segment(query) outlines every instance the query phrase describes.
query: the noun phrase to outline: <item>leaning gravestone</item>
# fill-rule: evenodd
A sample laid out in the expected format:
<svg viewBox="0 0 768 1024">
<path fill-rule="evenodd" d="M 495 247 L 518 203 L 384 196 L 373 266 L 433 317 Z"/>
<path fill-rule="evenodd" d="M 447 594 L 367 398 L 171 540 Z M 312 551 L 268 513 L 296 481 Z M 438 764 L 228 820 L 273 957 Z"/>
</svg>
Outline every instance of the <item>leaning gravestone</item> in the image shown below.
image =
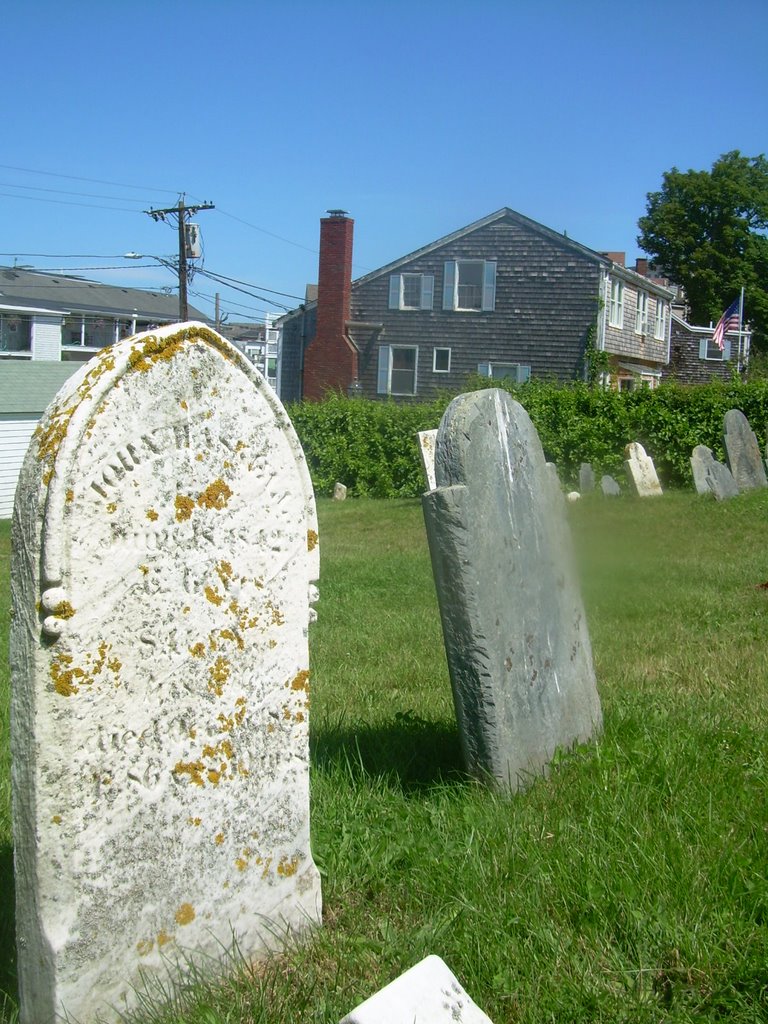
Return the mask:
<svg viewBox="0 0 768 1024">
<path fill-rule="evenodd" d="M 583 494 L 594 491 L 595 487 L 595 478 L 594 471 L 591 464 L 585 462 L 580 465 L 579 476 L 579 491 Z"/>
<path fill-rule="evenodd" d="M 625 468 L 628 478 L 638 497 L 658 496 L 662 495 L 662 489 L 660 485 L 653 461 L 639 442 L 630 442 L 625 449 Z"/>
<path fill-rule="evenodd" d="M 99 354 L 64 385 L 33 437 L 18 486 L 13 530 L 12 733 L 18 953 L 22 1024 L 53 1024 L 54 1019 L 115 1020 L 132 1006 L 148 978 L 171 980 L 197 962 L 212 964 L 234 949 L 247 959 L 320 918 L 320 882 L 309 848 L 307 696 L 310 581 L 318 576 L 318 552 L 314 500 L 303 453 L 285 412 L 264 381 L 229 343 L 198 323 L 132 337 Z"/>
<path fill-rule="evenodd" d="M 602 723 L 585 615 L 572 565 L 564 499 L 554 476 L 547 467 L 540 440 L 525 410 L 504 391 L 493 389 L 460 396 L 449 405 L 439 429 L 436 448 L 436 487 L 422 498 L 462 746 L 470 772 L 514 791 L 523 787 L 546 767 L 556 750 L 590 738 Z"/>
<path fill-rule="evenodd" d="M 621 496 L 621 489 L 617 481 L 611 476 L 606 474 L 602 476 L 600 482 L 601 490 L 604 496 Z"/>
<path fill-rule="evenodd" d="M 697 445 L 693 450 L 690 460 L 696 491 L 700 494 L 713 494 L 717 500 L 724 500 L 738 495 L 739 491 L 728 467 L 714 459 L 711 449 L 703 445 Z"/>
<path fill-rule="evenodd" d="M 724 422 L 724 441 L 728 465 L 738 488 L 741 492 L 768 486 L 765 467 L 756 437 L 746 417 L 740 410 L 732 409 L 725 413 Z"/>
</svg>

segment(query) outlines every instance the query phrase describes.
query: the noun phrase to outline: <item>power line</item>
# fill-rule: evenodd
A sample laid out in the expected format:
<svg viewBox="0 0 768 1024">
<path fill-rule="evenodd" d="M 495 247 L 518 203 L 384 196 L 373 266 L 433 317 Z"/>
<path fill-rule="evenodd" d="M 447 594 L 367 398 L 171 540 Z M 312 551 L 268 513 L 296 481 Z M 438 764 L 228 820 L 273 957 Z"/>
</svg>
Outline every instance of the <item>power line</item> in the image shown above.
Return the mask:
<svg viewBox="0 0 768 1024">
<path fill-rule="evenodd" d="M 0 164 L 0 168 L 13 170 L 45 176 L 100 184 L 124 188 L 128 188 L 145 192 L 162 192 L 170 194 L 178 194 L 179 190 L 173 190 L 128 184 L 76 176 L 15 166 L 13 165 Z"/>
<path fill-rule="evenodd" d="M 138 211 L 127 208 L 121 208 L 96 204 L 86 204 L 64 200 L 57 200 L 34 196 L 27 196 L 5 193 L 0 192 L 0 196 L 31 201 L 51 203 L 61 205 L 71 205 L 93 209 L 116 210 L 122 212 L 127 212 L 136 213 Z M 134 201 L 126 199 L 125 201 Z"/>
<path fill-rule="evenodd" d="M 290 307 L 275 301 L 264 296 L 229 283 L 227 287 L 241 292 L 251 297 L 270 304 L 285 311 L 289 311 Z M 206 270 L 198 269 L 196 272 L 215 281 L 216 277 Z"/>
<path fill-rule="evenodd" d="M 248 287 L 257 288 L 264 291 L 303 301 L 303 297 L 294 295 L 290 293 L 286 293 L 248 282 L 226 276 L 209 271 L 209 276 L 217 277 L 223 282 L 231 282 L 244 285 Z"/>
</svg>

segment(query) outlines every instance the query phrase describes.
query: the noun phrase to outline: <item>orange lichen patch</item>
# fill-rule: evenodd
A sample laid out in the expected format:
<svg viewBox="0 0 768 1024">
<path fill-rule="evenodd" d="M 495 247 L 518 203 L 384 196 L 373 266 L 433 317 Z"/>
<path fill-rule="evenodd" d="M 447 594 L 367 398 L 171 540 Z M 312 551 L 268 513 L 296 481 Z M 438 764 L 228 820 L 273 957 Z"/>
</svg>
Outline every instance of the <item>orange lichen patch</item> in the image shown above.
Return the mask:
<svg viewBox="0 0 768 1024">
<path fill-rule="evenodd" d="M 270 620 L 272 625 L 283 625 L 285 621 L 283 613 L 270 601 L 267 600 L 266 607 L 270 614 Z"/>
<path fill-rule="evenodd" d="M 50 674 L 56 692 L 63 696 L 68 697 L 79 692 L 79 687 L 75 681 L 85 684 L 90 684 L 91 680 L 80 666 L 73 666 L 74 659 L 70 654 L 62 653 L 51 663 Z"/>
<path fill-rule="evenodd" d="M 217 590 L 209 585 L 204 586 L 205 595 L 208 601 L 217 606 L 223 603 L 224 599 L 218 592 Z"/>
<path fill-rule="evenodd" d="M 147 372 L 156 363 L 162 361 L 169 361 L 177 355 L 187 342 L 194 340 L 198 332 L 190 331 L 181 331 L 169 338 L 159 339 L 153 335 L 146 338 L 143 342 L 132 349 L 128 359 L 129 369 L 140 372 Z"/>
<path fill-rule="evenodd" d="M 219 631 L 222 639 L 228 640 L 237 644 L 239 650 L 243 650 L 245 645 L 242 636 L 230 629 L 224 629 Z"/>
<path fill-rule="evenodd" d="M 190 519 L 194 508 L 194 502 L 192 498 L 181 494 L 177 494 L 175 499 L 176 517 L 177 521 L 184 521 Z"/>
<path fill-rule="evenodd" d="M 66 502 L 71 503 L 74 499 L 74 490 L 70 488 L 65 491 L 65 498 Z"/>
<path fill-rule="evenodd" d="M 154 940 L 140 940 L 136 945 L 137 953 L 142 957 L 147 956 L 151 952 L 154 947 Z"/>
<path fill-rule="evenodd" d="M 208 688 L 218 696 L 222 695 L 223 689 L 227 682 L 230 676 L 231 670 L 228 659 L 220 655 L 209 669 L 209 677 Z"/>
<path fill-rule="evenodd" d="M 189 648 L 189 652 L 194 656 L 200 658 L 204 657 L 206 651 L 205 644 L 200 641 Z"/>
<path fill-rule="evenodd" d="M 214 785 L 218 785 L 221 778 L 221 773 L 214 769 L 209 769 L 207 773 L 207 777 L 209 782 Z"/>
<path fill-rule="evenodd" d="M 232 566 L 227 560 L 223 560 L 214 568 L 224 586 L 227 587 L 233 576 L 233 571 Z"/>
<path fill-rule="evenodd" d="M 75 610 L 68 601 L 65 600 L 58 603 L 53 610 L 52 614 L 57 617 L 63 619 L 69 619 L 75 614 Z"/>
<path fill-rule="evenodd" d="M 198 506 L 202 508 L 220 510 L 225 508 L 233 492 L 224 481 L 219 478 L 213 482 L 202 492 L 198 495 L 197 502 Z"/>
<path fill-rule="evenodd" d="M 198 827 L 201 825 L 201 818 L 197 817 L 190 817 L 186 820 L 188 824 Z"/>
<path fill-rule="evenodd" d="M 106 511 L 111 514 L 115 513 L 118 507 L 116 502 L 109 502 L 106 507 Z"/>
<path fill-rule="evenodd" d="M 151 521 L 155 521 L 159 518 L 159 514 L 153 508 L 149 508 L 146 512 L 146 518 Z"/>
<path fill-rule="evenodd" d="M 285 857 L 281 857 L 276 869 L 278 875 L 285 877 L 289 877 L 295 874 L 297 870 L 299 862 L 299 856 L 294 856 L 289 860 Z"/>
<path fill-rule="evenodd" d="M 202 453 L 198 453 L 195 457 L 195 461 L 201 462 L 204 461 L 204 456 Z"/>
<path fill-rule="evenodd" d="M 192 905 L 188 903 L 183 903 L 176 912 L 175 917 L 176 922 L 181 926 L 191 923 L 195 918 L 195 911 Z"/>
<path fill-rule="evenodd" d="M 179 404 L 182 409 L 186 411 L 188 408 L 187 402 L 185 400 L 181 400 Z"/>
<path fill-rule="evenodd" d="M 183 614 L 189 614 L 191 610 L 190 606 L 184 606 L 182 609 Z"/>
<path fill-rule="evenodd" d="M 308 692 L 309 688 L 309 670 L 302 670 L 290 682 L 290 688 L 296 691 L 303 691 Z"/>
<path fill-rule="evenodd" d="M 248 866 L 248 861 L 240 857 L 235 860 L 235 864 L 240 872 L 244 871 Z"/>
<path fill-rule="evenodd" d="M 300 711 L 295 713 L 293 717 L 295 722 L 300 723 L 304 721 L 305 719 L 304 713 Z"/>
<path fill-rule="evenodd" d="M 317 545 L 318 541 L 318 535 L 316 531 L 312 529 L 307 530 L 307 548 L 311 553 Z"/>
<path fill-rule="evenodd" d="M 182 776 L 187 775 L 192 783 L 199 786 L 204 786 L 204 779 L 202 773 L 205 769 L 205 766 L 201 760 L 191 762 L 184 762 L 180 761 L 173 767 L 173 774 L 177 776 Z"/>
<path fill-rule="evenodd" d="M 222 845 L 224 841 L 224 837 L 223 833 L 220 832 L 215 836 L 214 841 L 216 845 Z"/>
<path fill-rule="evenodd" d="M 57 825 L 62 823 L 62 816 L 57 814 L 52 816 L 51 821 L 52 823 Z"/>
<path fill-rule="evenodd" d="M 139 570 L 143 573 L 141 574 L 147 575 L 150 571 L 149 567 L 143 564 L 139 566 Z"/>
<path fill-rule="evenodd" d="M 162 930 L 158 933 L 157 940 L 157 944 L 159 948 L 172 941 L 173 941 L 173 936 L 168 935 L 166 931 Z"/>
<path fill-rule="evenodd" d="M 262 878 L 266 878 L 270 868 L 271 863 L 273 858 L 269 857 L 266 861 L 262 873 Z"/>
<path fill-rule="evenodd" d="M 196 738 L 197 732 L 197 731 L 194 727 L 189 729 L 189 737 L 193 739 Z"/>
<path fill-rule="evenodd" d="M 122 663 L 120 662 L 118 658 L 114 657 L 107 662 L 107 668 L 115 674 L 118 674 L 122 667 Z"/>
</svg>

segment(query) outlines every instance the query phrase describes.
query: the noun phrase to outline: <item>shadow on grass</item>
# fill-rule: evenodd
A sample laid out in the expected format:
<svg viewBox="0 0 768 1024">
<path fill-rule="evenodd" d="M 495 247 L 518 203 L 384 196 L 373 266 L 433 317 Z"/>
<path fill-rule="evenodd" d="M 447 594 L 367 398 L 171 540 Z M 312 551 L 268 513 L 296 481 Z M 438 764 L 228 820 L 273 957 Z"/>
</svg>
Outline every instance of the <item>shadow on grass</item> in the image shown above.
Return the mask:
<svg viewBox="0 0 768 1024">
<path fill-rule="evenodd" d="M 468 777 L 464 767 L 456 723 L 426 721 L 411 712 L 397 712 L 392 721 L 372 726 L 365 725 L 351 726 L 342 719 L 335 723 L 324 722 L 313 728 L 310 743 L 313 764 L 320 769 L 338 767 L 364 776 L 395 778 L 404 791 L 419 790 L 452 782 L 466 782 Z"/>
<path fill-rule="evenodd" d="M 13 854 L 12 844 L 8 843 L 0 845 L 0 905 L 3 909 L 0 915 L 0 1014 L 3 1006 L 3 996 L 7 995 L 13 1003 L 17 1004 L 17 982 L 15 924 L 15 896 Z"/>
</svg>

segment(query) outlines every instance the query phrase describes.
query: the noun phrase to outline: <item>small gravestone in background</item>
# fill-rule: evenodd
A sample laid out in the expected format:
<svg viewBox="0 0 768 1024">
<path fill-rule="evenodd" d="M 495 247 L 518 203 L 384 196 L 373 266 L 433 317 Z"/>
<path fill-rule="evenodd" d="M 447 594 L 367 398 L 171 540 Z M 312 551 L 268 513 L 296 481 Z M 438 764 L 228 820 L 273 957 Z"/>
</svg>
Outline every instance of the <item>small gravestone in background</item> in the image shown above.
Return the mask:
<svg viewBox="0 0 768 1024">
<path fill-rule="evenodd" d="M 540 440 L 525 410 L 504 391 L 493 389 L 460 396 L 449 405 L 439 429 L 436 448 L 436 487 L 422 498 L 461 741 L 469 771 L 515 792 L 544 770 L 556 750 L 589 739 L 602 725 L 586 621 L 573 566 L 563 496 L 545 460 Z"/>
<path fill-rule="evenodd" d="M 581 463 L 579 474 L 579 491 L 583 494 L 594 491 L 595 487 L 595 477 L 593 469 L 590 463 Z"/>
<path fill-rule="evenodd" d="M 427 490 L 432 490 L 436 486 L 435 477 L 435 446 L 437 435 L 437 430 L 421 431 L 417 433 L 420 454 L 424 473 L 427 484 Z"/>
<path fill-rule="evenodd" d="M 96 356 L 66 384 L 40 422 L 19 479 L 13 528 L 12 735 L 18 955 L 22 1024 L 51 1024 L 59 1018 L 116 1020 L 134 1004 L 146 977 L 167 985 L 197 962 L 213 963 L 235 949 L 247 959 L 320 918 L 320 881 L 309 850 L 307 644 L 310 582 L 318 573 L 317 530 L 312 490 L 301 447 L 284 410 L 264 380 L 230 344 L 202 325 L 192 323 L 130 338 Z"/>
<path fill-rule="evenodd" d="M 431 1024 L 492 1024 L 491 1020 L 470 998 L 443 960 L 432 954 L 414 966 L 345 1016 L 339 1024 Z"/>
<path fill-rule="evenodd" d="M 714 459 L 711 449 L 703 445 L 697 445 L 693 450 L 690 460 L 696 491 L 700 494 L 713 494 L 717 500 L 724 500 L 738 495 L 739 491 L 728 467 Z"/>
<path fill-rule="evenodd" d="M 740 492 L 767 487 L 768 485 L 765 468 L 756 437 L 746 417 L 740 410 L 732 409 L 725 413 L 724 422 L 724 443 L 728 465 Z"/>
<path fill-rule="evenodd" d="M 334 488 L 333 499 L 336 501 L 342 501 L 346 500 L 347 494 L 347 486 L 340 482 L 336 482 Z"/>
<path fill-rule="evenodd" d="M 611 476 L 606 474 L 601 477 L 600 485 L 603 496 L 621 496 L 621 488 L 615 479 Z"/>
<path fill-rule="evenodd" d="M 658 496 L 663 495 L 653 461 L 646 453 L 642 445 L 638 442 L 630 442 L 625 449 L 625 468 L 628 478 L 638 497 Z"/>
</svg>

